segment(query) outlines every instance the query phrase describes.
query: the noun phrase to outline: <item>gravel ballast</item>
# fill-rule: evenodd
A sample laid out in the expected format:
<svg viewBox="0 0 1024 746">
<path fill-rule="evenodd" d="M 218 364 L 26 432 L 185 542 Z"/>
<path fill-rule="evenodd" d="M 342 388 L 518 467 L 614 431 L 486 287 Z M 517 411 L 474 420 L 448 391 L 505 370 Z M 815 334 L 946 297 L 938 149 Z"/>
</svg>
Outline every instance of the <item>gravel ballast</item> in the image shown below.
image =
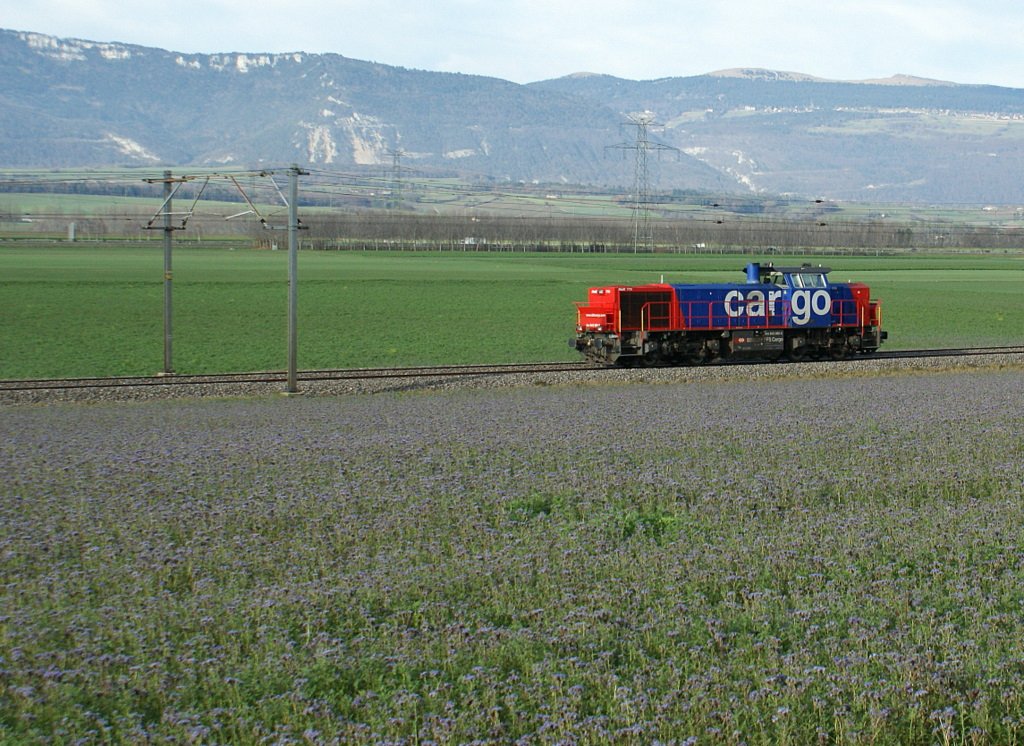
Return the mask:
<svg viewBox="0 0 1024 746">
<path fill-rule="evenodd" d="M 1018 353 L 965 356 L 886 359 L 864 358 L 846 361 L 725 365 L 719 364 L 697 367 L 635 369 L 603 369 L 583 368 L 577 371 L 537 372 L 496 375 L 427 376 L 420 378 L 379 378 L 299 381 L 299 396 L 331 396 L 387 392 L 498 388 L 525 386 L 586 386 L 646 384 L 690 384 L 704 382 L 876 376 L 935 373 L 961 370 L 1024 369 L 1024 358 Z M 283 383 L 239 382 L 235 383 L 172 383 L 157 385 L 55 389 L 9 390 L 0 391 L 0 406 L 39 404 L 60 402 L 143 401 L 166 399 L 186 399 L 285 396 Z"/>
</svg>

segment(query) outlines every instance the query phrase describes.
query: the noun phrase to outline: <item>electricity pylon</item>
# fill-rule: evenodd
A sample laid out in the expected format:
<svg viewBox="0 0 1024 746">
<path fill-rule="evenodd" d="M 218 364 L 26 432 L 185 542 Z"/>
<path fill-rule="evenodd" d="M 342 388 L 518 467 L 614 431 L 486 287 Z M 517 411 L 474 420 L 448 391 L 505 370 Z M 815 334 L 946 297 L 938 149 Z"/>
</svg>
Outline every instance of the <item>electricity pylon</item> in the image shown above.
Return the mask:
<svg viewBox="0 0 1024 746">
<path fill-rule="evenodd" d="M 679 152 L 677 148 L 650 140 L 648 130 L 654 122 L 654 114 L 649 111 L 628 114 L 626 125 L 637 127 L 636 140 L 632 143 L 621 143 L 610 147 L 622 150 L 634 150 L 636 154 L 634 179 L 632 216 L 634 225 L 634 253 L 638 252 L 641 245 L 648 251 L 653 251 L 653 235 L 650 219 L 650 189 L 648 163 L 648 152 L 652 150 L 659 152 L 664 151 Z"/>
<path fill-rule="evenodd" d="M 403 200 L 402 189 L 401 157 L 405 155 L 405 151 L 400 148 L 389 150 L 388 154 L 392 156 L 391 187 L 391 195 L 390 206 L 394 209 L 401 209 Z"/>
</svg>

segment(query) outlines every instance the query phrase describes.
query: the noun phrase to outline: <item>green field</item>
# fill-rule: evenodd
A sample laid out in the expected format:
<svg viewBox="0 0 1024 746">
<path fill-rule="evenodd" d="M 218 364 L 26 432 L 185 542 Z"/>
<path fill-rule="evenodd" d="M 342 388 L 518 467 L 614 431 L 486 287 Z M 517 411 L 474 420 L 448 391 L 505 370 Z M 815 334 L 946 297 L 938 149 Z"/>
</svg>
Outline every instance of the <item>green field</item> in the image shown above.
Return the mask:
<svg viewBox="0 0 1024 746">
<path fill-rule="evenodd" d="M 333 253 L 302 251 L 299 258 L 299 365 L 302 369 L 414 364 L 505 362 L 575 359 L 565 341 L 572 336 L 575 322 L 573 302 L 585 299 L 588 286 L 648 282 L 739 281 L 750 256 L 586 255 L 484 253 Z M 116 247 L 102 244 L 13 246 L 0 248 L 0 378 L 52 377 L 153 374 L 163 367 L 163 254 L 160 242 Z M 834 268 L 832 279 L 865 281 L 882 301 L 890 348 L 1018 343 L 1024 326 L 1024 258 L 1005 255 L 926 256 L 899 257 L 830 257 L 821 260 Z M 200 246 L 177 247 L 174 253 L 174 369 L 180 373 L 283 369 L 287 339 L 287 252 Z M 776 263 L 808 260 L 772 257 Z"/>
</svg>

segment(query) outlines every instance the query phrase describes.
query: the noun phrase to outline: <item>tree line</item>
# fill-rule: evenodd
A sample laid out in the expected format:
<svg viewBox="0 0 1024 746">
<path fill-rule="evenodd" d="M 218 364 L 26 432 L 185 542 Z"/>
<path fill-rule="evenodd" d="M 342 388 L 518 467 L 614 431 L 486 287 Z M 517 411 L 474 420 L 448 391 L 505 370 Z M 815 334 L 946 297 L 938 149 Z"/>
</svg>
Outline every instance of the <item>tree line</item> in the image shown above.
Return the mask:
<svg viewBox="0 0 1024 746">
<path fill-rule="evenodd" d="M 422 215 L 372 211 L 347 214 L 315 214 L 303 218 L 302 246 L 309 248 L 347 250 L 512 250 L 610 252 L 695 252 L 747 249 L 767 253 L 818 248 L 884 250 L 987 249 L 1024 249 L 1024 221 L 1019 228 L 932 223 L 898 223 L 883 219 L 856 221 L 808 220 L 740 216 L 711 219 L 652 220 L 645 235 L 631 219 L 571 217 L 544 218 L 476 215 Z M 262 243 L 279 239 L 263 236 Z"/>
</svg>

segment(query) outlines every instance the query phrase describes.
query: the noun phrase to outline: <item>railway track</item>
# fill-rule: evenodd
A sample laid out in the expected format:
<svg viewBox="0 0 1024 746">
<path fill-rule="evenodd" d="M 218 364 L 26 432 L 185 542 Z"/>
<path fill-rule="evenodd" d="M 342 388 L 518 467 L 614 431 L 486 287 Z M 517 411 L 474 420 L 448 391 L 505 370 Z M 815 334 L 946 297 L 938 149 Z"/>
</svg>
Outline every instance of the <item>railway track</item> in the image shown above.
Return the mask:
<svg viewBox="0 0 1024 746">
<path fill-rule="evenodd" d="M 907 359 L 937 357 L 963 357 L 998 354 L 1013 355 L 1017 354 L 1024 355 L 1024 345 L 1018 346 L 984 347 L 974 348 L 922 349 L 909 350 L 883 351 L 875 353 L 869 357 L 875 359 Z M 868 359 L 862 356 L 849 359 Z"/>
<path fill-rule="evenodd" d="M 287 382 L 287 374 L 283 371 L 198 375 L 170 375 L 49 379 L 0 380 L 0 392 L 10 391 L 93 389 L 139 387 L 208 386 L 238 384 L 271 384 Z M 578 362 L 494 365 L 462 365 L 389 368 L 337 369 L 302 371 L 297 374 L 297 382 L 391 379 L 420 379 L 437 377 L 488 376 L 518 374 L 570 372 L 588 370 L 603 370 L 601 366 Z"/>
<path fill-rule="evenodd" d="M 283 371 L 258 372 L 203 375 L 169 375 L 51 379 L 0 380 L 0 395 L 6 392 L 65 392 L 113 389 L 173 388 L 190 386 L 198 389 L 250 385 L 284 385 L 288 375 Z M 385 368 L 339 369 L 300 371 L 297 376 L 298 383 L 359 381 L 422 380 L 480 376 L 505 376 L 509 375 L 621 371 L 625 369 L 605 367 L 583 362 L 555 362 L 497 365 L 462 365 Z M 846 362 L 994 355 L 1024 355 L 1024 346 L 1000 346 L 995 347 L 901 350 L 880 352 L 870 355 L 845 358 Z M 736 365 L 764 364 L 757 361 L 730 363 Z M 794 366 L 808 363 L 781 363 Z M 717 367 L 722 364 L 713 364 L 708 367 Z"/>
</svg>

